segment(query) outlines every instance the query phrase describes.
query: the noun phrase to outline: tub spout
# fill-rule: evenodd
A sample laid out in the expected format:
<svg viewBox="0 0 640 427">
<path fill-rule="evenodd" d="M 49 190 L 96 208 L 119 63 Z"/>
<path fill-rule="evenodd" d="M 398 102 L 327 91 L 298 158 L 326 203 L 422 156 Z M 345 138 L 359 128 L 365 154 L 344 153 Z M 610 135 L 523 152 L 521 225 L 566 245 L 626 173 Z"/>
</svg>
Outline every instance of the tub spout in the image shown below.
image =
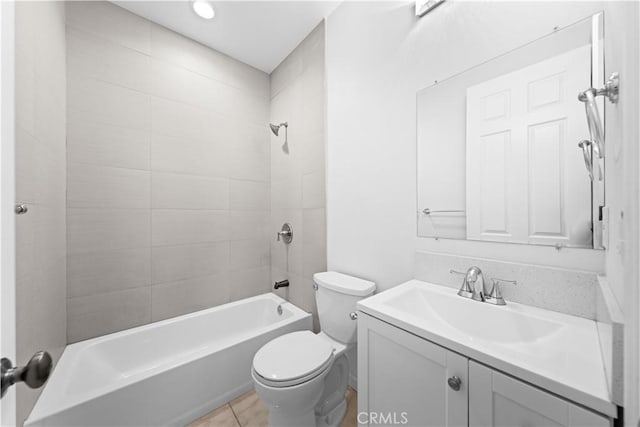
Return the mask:
<svg viewBox="0 0 640 427">
<path fill-rule="evenodd" d="M 289 287 L 289 280 L 287 279 L 284 280 L 275 282 L 274 287 L 276 290 L 283 287 Z"/>
</svg>

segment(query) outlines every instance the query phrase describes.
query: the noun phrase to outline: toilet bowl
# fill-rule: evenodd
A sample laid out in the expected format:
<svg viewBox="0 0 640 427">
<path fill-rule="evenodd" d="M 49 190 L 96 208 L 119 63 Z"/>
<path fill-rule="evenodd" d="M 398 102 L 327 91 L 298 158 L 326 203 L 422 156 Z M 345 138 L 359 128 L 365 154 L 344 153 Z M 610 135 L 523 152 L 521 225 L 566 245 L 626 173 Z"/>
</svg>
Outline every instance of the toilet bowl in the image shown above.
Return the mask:
<svg viewBox="0 0 640 427">
<path fill-rule="evenodd" d="M 356 302 L 374 292 L 376 286 L 371 282 L 334 272 L 316 273 L 314 279 L 321 330 L 317 335 L 310 331 L 299 331 L 283 335 L 264 345 L 255 355 L 251 372 L 257 394 L 269 406 L 269 426 L 339 426 L 346 412 L 345 394 L 349 375 L 349 365 L 345 353 L 356 345 L 356 325 L 355 316 L 349 315 L 356 311 Z"/>
</svg>

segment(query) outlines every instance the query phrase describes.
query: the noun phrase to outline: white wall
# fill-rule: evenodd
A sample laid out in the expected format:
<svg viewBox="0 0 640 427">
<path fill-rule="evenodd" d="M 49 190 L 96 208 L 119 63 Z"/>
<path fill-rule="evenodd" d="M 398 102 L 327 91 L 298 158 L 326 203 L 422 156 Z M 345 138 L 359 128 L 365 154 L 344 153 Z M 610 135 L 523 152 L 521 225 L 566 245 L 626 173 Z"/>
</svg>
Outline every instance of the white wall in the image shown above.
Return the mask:
<svg viewBox="0 0 640 427">
<path fill-rule="evenodd" d="M 68 96 L 67 194 L 68 281 L 68 342 L 74 342 L 267 292 L 270 288 L 269 237 L 267 233 L 269 213 L 269 75 L 107 2 L 69 2 L 67 12 Z"/>
<path fill-rule="evenodd" d="M 640 191 L 638 167 L 640 163 L 640 106 L 640 47 L 640 4 L 636 2 L 619 2 L 605 11 L 605 47 L 606 73 L 620 71 L 620 98 L 617 105 L 606 103 L 607 179 L 606 194 L 607 204 L 610 208 L 610 243 L 606 258 L 606 273 L 625 316 L 625 424 L 636 426 L 640 420 L 640 373 L 638 369 L 640 350 L 639 298 L 640 292 L 640 217 L 639 213 Z"/>
<path fill-rule="evenodd" d="M 66 104 L 65 87 L 65 4 L 60 2 L 17 2 L 15 12 L 16 60 L 15 64 L 16 134 L 16 202 L 26 204 L 29 212 L 15 217 L 16 233 L 16 358 L 13 362 L 23 366 L 37 350 L 47 350 L 56 363 L 66 344 L 66 297 L 65 178 L 65 152 L 66 134 L 64 125 Z M 33 390 L 23 385 L 17 385 L 17 421 L 20 426 L 31 409 L 42 389 Z"/>
<path fill-rule="evenodd" d="M 394 3 L 344 3 L 327 20 L 327 210 L 328 268 L 358 275 L 376 281 L 382 290 L 413 277 L 412 267 L 415 250 L 561 267 L 606 273 L 615 295 L 626 314 L 626 399 L 629 425 L 636 425 L 638 413 L 638 329 L 638 218 L 638 26 L 638 2 L 545 2 L 542 8 L 539 2 L 450 2 L 445 3 L 421 19 L 414 16 L 412 2 Z M 607 204 L 611 210 L 609 250 L 561 249 L 533 246 L 416 238 L 416 148 L 415 93 L 423 87 L 547 34 L 554 28 L 568 25 L 601 10 L 605 10 L 605 36 L 606 74 L 621 71 L 621 98 L 618 106 L 606 105 L 607 141 Z"/>
<path fill-rule="evenodd" d="M 544 8 L 533 2 L 447 2 L 421 19 L 414 17 L 412 2 L 343 3 L 327 20 L 327 110 L 328 172 L 327 183 L 328 217 L 328 267 L 372 279 L 383 290 L 412 277 L 413 257 L 416 249 L 594 271 L 604 271 L 604 252 L 585 249 L 557 249 L 548 247 L 416 238 L 416 92 L 430 84 L 547 34 L 556 26 L 564 27 L 603 9 L 603 4 L 595 2 L 567 2 L 545 3 Z"/>
</svg>

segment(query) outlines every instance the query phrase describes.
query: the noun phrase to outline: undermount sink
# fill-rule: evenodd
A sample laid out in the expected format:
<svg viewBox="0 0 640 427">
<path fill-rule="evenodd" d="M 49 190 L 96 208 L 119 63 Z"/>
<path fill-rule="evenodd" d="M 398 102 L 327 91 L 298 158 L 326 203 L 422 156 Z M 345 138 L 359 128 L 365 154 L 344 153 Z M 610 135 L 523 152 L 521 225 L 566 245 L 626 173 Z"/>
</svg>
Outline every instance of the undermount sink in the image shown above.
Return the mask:
<svg viewBox="0 0 640 427">
<path fill-rule="evenodd" d="M 473 300 L 457 295 L 457 289 L 416 280 L 411 280 L 358 302 L 358 310 L 367 315 L 377 318 L 389 324 L 510 375 L 591 407 L 598 407 L 601 413 L 613 412 L 595 321 L 509 301 L 503 307 Z"/>
<path fill-rule="evenodd" d="M 535 342 L 555 333 L 564 326 L 561 323 L 544 319 L 510 305 L 498 307 L 458 296 L 455 292 L 447 288 L 439 289 L 420 287 L 412 287 L 385 301 L 385 305 L 391 308 L 449 326 L 472 340 L 482 340 L 505 343 L 520 343 Z"/>
</svg>

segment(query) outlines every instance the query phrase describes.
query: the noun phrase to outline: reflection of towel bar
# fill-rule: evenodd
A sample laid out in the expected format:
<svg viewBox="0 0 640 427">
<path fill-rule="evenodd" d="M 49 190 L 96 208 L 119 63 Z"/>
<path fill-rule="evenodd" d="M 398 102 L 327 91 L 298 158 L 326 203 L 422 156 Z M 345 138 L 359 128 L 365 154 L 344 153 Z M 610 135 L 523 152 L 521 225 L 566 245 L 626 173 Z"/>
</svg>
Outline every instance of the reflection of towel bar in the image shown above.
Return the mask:
<svg viewBox="0 0 640 427">
<path fill-rule="evenodd" d="M 433 213 L 463 213 L 466 211 L 462 210 L 433 210 L 429 208 L 426 208 L 422 210 L 422 213 L 426 215 L 429 215 Z"/>
</svg>

